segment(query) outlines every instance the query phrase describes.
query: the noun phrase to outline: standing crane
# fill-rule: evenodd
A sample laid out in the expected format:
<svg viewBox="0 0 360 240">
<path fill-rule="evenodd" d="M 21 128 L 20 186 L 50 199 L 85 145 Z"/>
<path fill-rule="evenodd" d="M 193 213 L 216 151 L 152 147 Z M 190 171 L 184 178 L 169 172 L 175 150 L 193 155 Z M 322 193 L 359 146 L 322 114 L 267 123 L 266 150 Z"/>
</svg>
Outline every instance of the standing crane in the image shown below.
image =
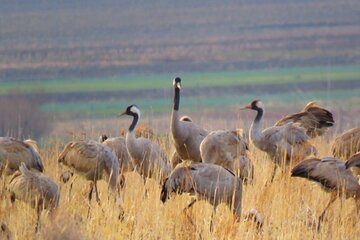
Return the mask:
<svg viewBox="0 0 360 240">
<path fill-rule="evenodd" d="M 88 215 L 89 217 L 93 191 L 95 187 L 96 198 L 97 202 L 100 202 L 97 186 L 97 181 L 104 178 L 108 183 L 109 189 L 113 194 L 118 187 L 119 191 L 119 176 L 120 166 L 117 158 L 109 147 L 95 141 L 89 140 L 91 141 L 73 141 L 68 143 L 58 157 L 58 162 L 68 167 L 79 175 L 90 181 L 90 189 L 88 197 L 89 203 Z"/>
<path fill-rule="evenodd" d="M 197 162 L 201 162 L 200 146 L 201 142 L 206 136 L 208 133 L 206 130 L 192 122 L 190 118 L 186 117 L 180 119 L 179 112 L 180 100 L 181 80 L 178 76 L 173 80 L 174 92 L 174 102 L 172 111 L 170 124 L 171 136 L 177 153 L 182 160 L 189 160 Z"/>
<path fill-rule="evenodd" d="M 188 208 L 192 206 L 197 201 L 196 199 L 208 201 L 209 203 L 213 205 L 213 210 L 211 218 L 210 227 L 212 230 L 212 219 L 217 207 L 221 203 L 225 203 L 232 211 L 236 221 L 240 220 L 242 209 L 242 181 L 233 172 L 218 165 L 205 163 L 193 163 L 186 161 L 177 166 L 172 172 L 163 185 L 160 198 L 163 203 L 166 202 L 172 193 L 176 193 L 181 194 L 186 193 L 195 194 L 197 198 L 189 204 Z M 262 226 L 262 218 L 260 214 L 256 213 L 252 210 L 249 215 L 253 216 L 258 226 Z"/>
<path fill-rule="evenodd" d="M 316 154 L 317 152 L 316 148 L 309 143 L 309 137 L 306 133 L 305 129 L 301 127 L 299 123 L 288 122 L 285 125 L 268 127 L 264 130 L 261 129 L 261 123 L 264 111 L 264 108 L 262 104 L 259 100 L 255 100 L 241 109 L 248 109 L 256 111 L 257 113 L 256 117 L 251 125 L 249 133 L 250 139 L 255 146 L 262 151 L 266 152 L 275 164 L 271 181 L 274 177 L 276 172 L 277 165 L 285 166 L 303 159 L 312 153 Z"/>
<path fill-rule="evenodd" d="M 119 115 L 125 115 L 132 116 L 133 120 L 130 126 L 126 135 L 126 146 L 129 154 L 132 159 L 134 167 L 140 174 L 145 180 L 147 176 L 148 177 L 154 177 L 158 179 L 161 184 L 171 171 L 170 163 L 164 150 L 160 146 L 159 144 L 155 143 L 148 139 L 141 137 L 136 139 L 135 133 L 135 129 L 137 125 L 141 115 L 140 109 L 135 105 L 131 105 L 127 107 L 126 111 Z"/>
</svg>

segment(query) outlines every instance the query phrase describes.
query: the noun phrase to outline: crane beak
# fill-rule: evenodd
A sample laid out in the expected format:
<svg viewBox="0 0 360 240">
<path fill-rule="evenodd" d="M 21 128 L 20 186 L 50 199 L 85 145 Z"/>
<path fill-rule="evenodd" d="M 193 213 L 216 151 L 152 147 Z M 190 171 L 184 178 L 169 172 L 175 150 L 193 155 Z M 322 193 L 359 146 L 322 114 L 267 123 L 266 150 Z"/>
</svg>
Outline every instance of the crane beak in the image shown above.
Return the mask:
<svg viewBox="0 0 360 240">
<path fill-rule="evenodd" d="M 181 84 L 182 83 L 178 82 L 177 81 L 176 86 L 178 89 L 181 89 Z"/>
<path fill-rule="evenodd" d="M 241 110 L 252 109 L 251 106 L 252 105 L 247 105 L 241 108 L 239 109 Z"/>
<path fill-rule="evenodd" d="M 122 117 L 122 116 L 126 115 L 126 112 L 122 112 L 124 113 L 120 113 L 119 112 L 118 117 Z"/>
</svg>

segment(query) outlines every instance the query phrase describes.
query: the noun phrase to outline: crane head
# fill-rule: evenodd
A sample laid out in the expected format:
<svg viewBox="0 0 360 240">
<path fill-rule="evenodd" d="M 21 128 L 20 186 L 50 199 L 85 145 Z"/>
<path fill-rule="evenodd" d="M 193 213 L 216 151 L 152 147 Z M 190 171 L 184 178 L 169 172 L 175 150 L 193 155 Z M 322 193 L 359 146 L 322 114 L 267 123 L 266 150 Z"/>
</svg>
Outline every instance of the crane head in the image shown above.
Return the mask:
<svg viewBox="0 0 360 240">
<path fill-rule="evenodd" d="M 125 112 L 124 112 L 118 115 L 121 116 L 126 115 L 133 116 L 137 115 L 139 118 L 141 114 L 140 110 L 137 105 L 133 104 L 129 106 L 128 106 Z"/>
<path fill-rule="evenodd" d="M 173 81 L 173 86 L 177 89 L 181 89 L 181 79 L 178 77 L 176 77 Z"/>
<path fill-rule="evenodd" d="M 259 100 L 253 100 L 251 103 L 241 108 L 240 109 L 240 110 L 249 109 L 254 110 L 263 109 L 263 105 L 261 101 Z"/>
</svg>

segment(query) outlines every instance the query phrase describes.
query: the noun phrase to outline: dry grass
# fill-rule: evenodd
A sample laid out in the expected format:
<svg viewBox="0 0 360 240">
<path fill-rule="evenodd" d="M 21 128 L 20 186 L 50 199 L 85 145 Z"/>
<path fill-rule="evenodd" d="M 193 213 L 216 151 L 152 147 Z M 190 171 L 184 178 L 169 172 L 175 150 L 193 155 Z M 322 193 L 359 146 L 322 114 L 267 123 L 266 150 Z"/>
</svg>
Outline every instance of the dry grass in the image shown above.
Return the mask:
<svg viewBox="0 0 360 240">
<path fill-rule="evenodd" d="M 251 208 L 259 209 L 264 218 L 263 230 L 259 231 L 248 222 L 233 223 L 233 218 L 229 209 L 223 204 L 218 207 L 214 220 L 214 232 L 209 232 L 209 224 L 212 208 L 209 203 L 202 201 L 195 204 L 193 208 L 184 213 L 183 209 L 190 201 L 190 197 L 185 195 L 172 197 L 166 204 L 162 204 L 159 198 L 160 194 L 160 187 L 152 180 L 148 180 L 145 187 L 138 173 L 128 173 L 125 187 L 122 193 L 122 205 L 125 211 L 124 218 L 121 222 L 118 218 L 119 209 L 114 202 L 108 200 L 107 187 L 104 181 L 99 181 L 99 187 L 101 202 L 100 206 L 93 200 L 91 216 L 87 219 L 87 193 L 89 185 L 84 179 L 77 178 L 74 183 L 72 194 L 69 196 L 69 184 L 61 183 L 59 179 L 62 170 L 58 165 L 56 159 L 63 145 L 57 141 L 47 143 L 51 146 L 41 152 L 45 165 L 46 173 L 61 186 L 61 200 L 59 209 L 53 214 L 43 213 L 41 229 L 39 235 L 34 235 L 36 211 L 25 204 L 17 201 L 12 207 L 2 183 L 0 187 L 1 198 L 0 205 L 0 224 L 5 223 L 11 231 L 13 239 L 165 239 L 356 239 L 360 234 L 360 225 L 353 200 L 340 199 L 336 201 L 327 214 L 321 232 L 317 232 L 313 224 L 328 201 L 329 195 L 321 191 L 320 187 L 303 179 L 295 179 L 286 174 L 282 175 L 278 172 L 273 183 L 265 185 L 271 174 L 272 165 L 265 155 L 251 146 L 251 155 L 255 165 L 255 180 L 252 186 L 244 186 L 243 207 L 244 214 Z M 320 156 L 330 155 L 330 146 L 326 139 L 317 139 L 315 143 L 319 150 Z M 148 196 L 144 197 L 145 188 L 148 189 Z"/>
</svg>

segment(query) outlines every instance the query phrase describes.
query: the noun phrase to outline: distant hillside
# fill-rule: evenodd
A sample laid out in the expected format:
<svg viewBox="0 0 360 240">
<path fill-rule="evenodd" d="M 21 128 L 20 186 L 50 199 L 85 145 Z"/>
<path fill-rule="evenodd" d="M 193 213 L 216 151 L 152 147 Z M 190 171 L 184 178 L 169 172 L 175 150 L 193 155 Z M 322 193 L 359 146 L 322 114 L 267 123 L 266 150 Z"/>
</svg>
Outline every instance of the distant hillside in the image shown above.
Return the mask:
<svg viewBox="0 0 360 240">
<path fill-rule="evenodd" d="M 21 1 L 1 0 L 0 7 L 0 80 L 29 79 L 49 79 L 63 77 L 71 77 L 106 76 L 127 73 L 212 71 L 297 66 L 343 64 L 360 64 L 360 2 L 355 0 L 343 1 L 287 1 L 283 0 L 265 1 L 212 1 L 205 0 L 191 1 L 158 0 L 126 1 L 122 0 L 104 1 L 87 0 L 77 1 L 39 1 L 35 0 Z"/>
</svg>

